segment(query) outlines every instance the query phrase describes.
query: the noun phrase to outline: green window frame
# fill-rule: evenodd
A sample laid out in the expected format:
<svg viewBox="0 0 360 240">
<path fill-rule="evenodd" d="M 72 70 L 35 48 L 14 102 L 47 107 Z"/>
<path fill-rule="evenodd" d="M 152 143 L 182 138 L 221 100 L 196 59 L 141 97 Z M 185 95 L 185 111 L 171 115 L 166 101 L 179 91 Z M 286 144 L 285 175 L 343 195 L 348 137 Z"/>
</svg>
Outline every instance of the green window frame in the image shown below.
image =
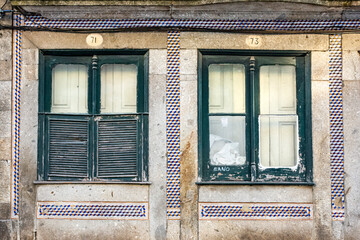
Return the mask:
<svg viewBox="0 0 360 240">
<path fill-rule="evenodd" d="M 199 141 L 199 172 L 200 180 L 197 184 L 285 184 L 312 185 L 312 162 L 311 97 L 310 52 L 300 51 L 272 51 L 200 50 L 198 54 L 198 117 L 199 129 L 198 133 Z M 263 167 L 260 161 L 260 117 L 260 68 L 263 66 L 292 65 L 296 76 L 294 91 L 296 91 L 296 130 L 297 147 L 293 152 L 298 152 L 296 165 L 291 167 L 275 166 Z M 210 98 L 210 87 L 210 67 L 218 65 L 242 66 L 244 74 L 244 102 L 245 108 L 244 112 L 229 112 L 219 113 L 209 110 Z M 244 133 L 244 140 L 245 162 L 235 165 L 211 162 L 210 154 L 213 158 L 214 151 L 210 149 L 210 144 L 214 144 L 214 137 L 210 135 L 212 124 L 217 117 L 229 125 L 225 118 L 232 119 L 228 122 L 239 122 L 240 119 L 244 119 L 243 130 L 239 131 L 240 128 L 233 128 L 231 135 L 236 135 L 236 131 Z M 290 58 L 292 63 L 288 63 Z"/>
<path fill-rule="evenodd" d="M 101 181 L 146 182 L 148 177 L 148 50 L 41 50 L 39 58 L 39 106 L 38 119 L 39 123 L 38 130 L 38 181 Z M 131 96 L 136 99 L 135 110 L 127 112 L 125 111 L 101 112 L 102 83 L 101 76 L 102 66 L 106 64 L 117 66 L 134 66 L 132 73 L 136 72 L 131 81 L 137 84 L 132 88 L 134 92 Z M 85 102 L 86 111 L 72 112 L 57 112 L 52 111 L 53 85 L 55 80 L 54 68 L 60 65 L 82 66 L 80 68 L 86 69 L 87 75 L 82 71 L 83 75 L 87 76 L 86 80 L 81 80 L 87 84 L 82 92 L 86 92 Z"/>
</svg>

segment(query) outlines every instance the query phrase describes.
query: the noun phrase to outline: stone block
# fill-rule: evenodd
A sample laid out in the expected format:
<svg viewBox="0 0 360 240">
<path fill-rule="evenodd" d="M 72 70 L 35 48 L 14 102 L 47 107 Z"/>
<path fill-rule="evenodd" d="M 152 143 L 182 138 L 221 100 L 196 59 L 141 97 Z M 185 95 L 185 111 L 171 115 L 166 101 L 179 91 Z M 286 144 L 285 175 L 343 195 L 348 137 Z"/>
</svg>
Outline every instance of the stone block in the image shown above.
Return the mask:
<svg viewBox="0 0 360 240">
<path fill-rule="evenodd" d="M 11 81 L 0 81 L 0 112 L 2 111 L 6 111 L 11 110 L 11 90 L 12 92 L 11 85 Z"/>
<path fill-rule="evenodd" d="M 181 74 L 180 77 L 180 81 L 196 81 L 197 83 L 198 78 L 198 77 L 199 76 L 195 75 Z"/>
<path fill-rule="evenodd" d="M 25 65 L 38 65 L 39 63 L 39 50 L 36 48 L 32 48 L 28 49 L 24 48 L 22 50 L 22 63 Z"/>
<path fill-rule="evenodd" d="M 166 174 L 167 170 L 166 147 L 166 74 L 158 75 L 151 74 L 149 77 L 149 181 L 152 183 L 149 187 L 149 201 L 150 235 L 150 239 L 163 240 L 166 238 L 166 225 L 167 217 L 166 194 Z M 150 58 L 151 60 L 152 50 L 150 50 Z"/>
<path fill-rule="evenodd" d="M 358 51 L 360 48 L 360 35 L 358 34 L 342 34 L 342 50 L 347 50 Z"/>
<path fill-rule="evenodd" d="M 202 202 L 286 202 L 293 203 L 291 202 L 300 203 L 311 203 L 313 198 L 311 186 L 255 186 L 257 185 L 249 186 L 244 185 L 224 186 L 213 186 L 200 186 L 199 193 L 199 201 Z"/>
<path fill-rule="evenodd" d="M 6 110 L 4 111 L 0 111 L 0 138 L 10 138 L 11 136 L 11 112 L 10 110 Z M 0 101 L 1 103 L 1 99 Z"/>
<path fill-rule="evenodd" d="M 0 240 L 7 240 L 11 239 L 11 230 L 10 221 L 0 221 Z"/>
<path fill-rule="evenodd" d="M 167 232 L 167 236 L 166 239 L 169 240 L 180 240 L 180 221 L 178 220 L 168 220 Z"/>
<path fill-rule="evenodd" d="M 22 80 L 38 80 L 38 70 L 39 66 L 37 65 L 22 65 Z"/>
<path fill-rule="evenodd" d="M 167 74 L 167 50 L 160 50 L 150 49 L 149 52 L 149 74 L 158 74 L 156 75 L 163 74 Z"/>
<path fill-rule="evenodd" d="M 198 112 L 197 95 L 197 81 L 182 81 L 180 84 L 180 100 L 181 104 L 180 109 L 181 114 L 180 117 L 180 127 L 181 145 L 182 143 L 181 149 L 185 148 L 186 144 L 185 142 L 189 139 L 191 135 L 197 139 L 197 116 Z M 197 151 L 197 145 L 192 147 Z"/>
<path fill-rule="evenodd" d="M 85 34 L 64 33 L 44 32 L 24 32 L 23 34 L 27 39 L 29 41 L 40 49 L 162 49 L 166 49 L 167 43 L 167 32 L 151 32 L 143 33 L 137 32 L 121 33 L 102 33 L 103 41 L 102 45 L 96 47 L 92 47 L 86 44 L 86 39 L 87 35 Z"/>
<path fill-rule="evenodd" d="M 346 80 L 360 80 L 360 55 L 358 51 L 354 51 L 347 50 L 343 51 L 343 79 Z"/>
<path fill-rule="evenodd" d="M 12 47 L 12 31 L 10 30 L 1 30 L 0 35 L 0 53 L 1 51 L 0 57 L 0 61 L 2 61 L 6 60 L 11 61 Z"/>
<path fill-rule="evenodd" d="M 316 229 L 313 233 L 314 234 L 313 239 L 331 239 L 332 224 L 331 217 L 331 193 L 330 170 L 330 134 L 329 111 L 329 83 L 326 81 L 312 81 L 312 129 L 313 159 L 313 180 L 315 184 L 313 187 L 314 218 Z"/>
<path fill-rule="evenodd" d="M 22 176 L 21 181 L 24 181 L 24 185 L 32 184 L 33 181 L 36 180 L 37 162 L 37 149 L 38 127 L 38 81 L 23 79 L 22 85 L 21 106 L 21 114 L 20 139 L 21 137 L 20 146 L 20 169 Z"/>
<path fill-rule="evenodd" d="M 0 203 L 0 222 L 3 219 L 9 219 L 10 217 L 10 203 Z"/>
<path fill-rule="evenodd" d="M 304 240 L 308 240 L 312 239 L 313 221 L 309 220 L 302 221 L 300 220 L 290 221 L 292 220 L 284 221 L 255 221 L 249 220 L 245 221 L 241 220 L 221 220 L 207 221 L 203 220 L 199 222 L 199 239 L 206 240 L 224 239 L 228 240 L 251 239 L 257 239 L 268 240 L 281 239 Z"/>
<path fill-rule="evenodd" d="M 26 33 L 22 35 L 22 39 L 21 43 L 22 51 L 26 49 L 35 49 L 39 48 L 28 38 L 27 39 Z"/>
<path fill-rule="evenodd" d="M 189 74 L 196 75 L 197 73 L 197 67 L 198 51 L 195 49 L 187 50 L 181 50 L 180 53 L 180 74 Z"/>
<path fill-rule="evenodd" d="M 2 123 L 1 118 L 0 119 L 0 138 L 6 138 L 11 137 L 11 123 Z"/>
<path fill-rule="evenodd" d="M 329 79 L 329 52 L 325 52 L 313 51 L 315 52 L 311 52 L 311 78 L 314 80 L 324 80 L 328 81 Z"/>
<path fill-rule="evenodd" d="M 11 60 L 1 60 L 0 63 L 0 81 L 11 81 L 12 73 L 12 65 Z"/>
<path fill-rule="evenodd" d="M 327 51 L 329 47 L 329 35 L 305 34 L 298 34 L 262 35 L 258 35 L 262 44 L 258 47 L 254 47 L 247 45 L 246 40 L 251 35 L 243 34 L 219 33 L 191 32 L 182 32 L 181 34 L 180 45 L 182 49 L 232 49 L 243 49 L 266 50 L 298 50 Z"/>
<path fill-rule="evenodd" d="M 356 239 L 360 234 L 360 210 L 359 206 L 360 198 L 359 194 L 360 190 L 359 174 L 360 164 L 360 144 L 359 140 L 360 134 L 360 107 L 358 102 L 360 94 L 360 81 L 345 81 L 343 87 L 343 93 L 344 139 L 344 161 L 345 178 L 346 206 L 345 206 L 347 214 L 346 216 L 347 224 L 345 224 L 345 239 Z"/>
<path fill-rule="evenodd" d="M 180 109 L 180 148 L 181 152 L 180 161 L 180 199 L 181 203 L 180 207 L 181 213 L 181 222 L 180 226 L 181 236 L 182 239 L 195 239 L 194 236 L 196 236 L 198 231 L 197 227 L 198 225 L 198 188 L 195 182 L 198 180 L 198 157 L 197 122 L 197 81 L 182 81 L 180 84 L 180 100 L 181 104 Z"/>
<path fill-rule="evenodd" d="M 85 239 L 90 240 L 97 240 L 101 239 L 114 240 L 124 239 L 139 240 L 145 240 L 149 239 L 149 221 L 123 220 L 74 220 L 68 221 L 52 219 L 39 219 L 37 222 L 37 239 L 42 240 L 54 239 L 71 240 L 81 240 Z"/>
<path fill-rule="evenodd" d="M 0 161 L 0 175 L 1 179 L 0 184 L 0 203 L 10 203 L 10 184 L 11 172 L 10 174 L 11 166 L 11 161 L 9 160 L 7 161 Z M 0 211 L 1 213 L 1 208 Z"/>
<path fill-rule="evenodd" d="M 11 138 L 9 137 L 0 137 L 0 160 L 7 160 L 11 159 Z"/>
<path fill-rule="evenodd" d="M 145 185 L 114 184 L 90 184 L 71 184 L 73 185 L 66 184 L 64 185 L 60 184 L 38 185 L 37 188 L 37 200 L 40 201 L 112 201 L 133 202 L 137 202 L 148 201 L 148 194 L 149 186 Z"/>
</svg>

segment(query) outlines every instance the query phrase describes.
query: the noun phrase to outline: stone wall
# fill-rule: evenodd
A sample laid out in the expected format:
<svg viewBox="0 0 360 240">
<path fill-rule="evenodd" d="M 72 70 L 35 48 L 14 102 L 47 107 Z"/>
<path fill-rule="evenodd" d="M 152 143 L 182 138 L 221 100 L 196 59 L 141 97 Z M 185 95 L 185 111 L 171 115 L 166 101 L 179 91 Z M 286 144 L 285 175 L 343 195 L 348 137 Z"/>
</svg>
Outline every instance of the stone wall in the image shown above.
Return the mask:
<svg viewBox="0 0 360 240">
<path fill-rule="evenodd" d="M 12 121 L 12 72 L 12 30 L 1 30 L 0 31 L 0 179 L 1 177 L 0 186 L 0 240 L 7 239 L 16 238 L 17 234 L 17 221 L 10 219 L 10 190 L 11 168 L 11 163 L 12 153 L 11 149 L 12 141 L 11 127 Z M 7 15 L 0 20 L 2 25 L 12 25 L 11 15 Z M 3 9 L 11 9 L 10 5 L 6 5 Z"/>
</svg>

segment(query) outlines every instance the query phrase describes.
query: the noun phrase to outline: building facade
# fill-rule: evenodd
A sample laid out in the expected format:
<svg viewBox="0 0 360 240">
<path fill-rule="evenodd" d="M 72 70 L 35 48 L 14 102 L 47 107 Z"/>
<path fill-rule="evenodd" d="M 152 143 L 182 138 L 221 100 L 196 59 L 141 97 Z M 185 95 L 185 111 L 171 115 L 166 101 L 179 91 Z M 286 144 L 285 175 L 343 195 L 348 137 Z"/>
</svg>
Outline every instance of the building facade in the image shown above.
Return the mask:
<svg viewBox="0 0 360 240">
<path fill-rule="evenodd" d="M 1 116 L 0 157 L 1 161 L 0 236 L 4 239 L 356 239 L 360 233 L 359 180 L 359 124 L 360 58 L 360 8 L 356 1 L 174 1 L 19 1 L 4 2 L 0 26 L 0 66 Z"/>
</svg>

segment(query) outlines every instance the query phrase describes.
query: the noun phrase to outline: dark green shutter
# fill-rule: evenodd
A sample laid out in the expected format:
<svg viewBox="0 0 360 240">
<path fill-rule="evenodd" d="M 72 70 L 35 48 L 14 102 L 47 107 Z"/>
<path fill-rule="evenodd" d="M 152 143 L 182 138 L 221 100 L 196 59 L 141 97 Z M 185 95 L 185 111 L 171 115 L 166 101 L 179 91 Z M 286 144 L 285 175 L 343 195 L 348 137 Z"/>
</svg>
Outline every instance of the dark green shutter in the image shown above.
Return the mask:
<svg viewBox="0 0 360 240">
<path fill-rule="evenodd" d="M 98 125 L 97 147 L 98 161 L 97 175 L 99 178 L 133 177 L 137 176 L 138 161 L 137 160 L 138 143 L 137 136 L 137 129 L 138 123 L 136 119 L 116 119 L 110 120 L 99 121 Z"/>
<path fill-rule="evenodd" d="M 63 120 L 48 119 L 48 126 L 48 177 L 51 178 L 86 178 L 88 175 L 88 134 L 88 121 L 70 120 L 65 119 Z"/>
</svg>

